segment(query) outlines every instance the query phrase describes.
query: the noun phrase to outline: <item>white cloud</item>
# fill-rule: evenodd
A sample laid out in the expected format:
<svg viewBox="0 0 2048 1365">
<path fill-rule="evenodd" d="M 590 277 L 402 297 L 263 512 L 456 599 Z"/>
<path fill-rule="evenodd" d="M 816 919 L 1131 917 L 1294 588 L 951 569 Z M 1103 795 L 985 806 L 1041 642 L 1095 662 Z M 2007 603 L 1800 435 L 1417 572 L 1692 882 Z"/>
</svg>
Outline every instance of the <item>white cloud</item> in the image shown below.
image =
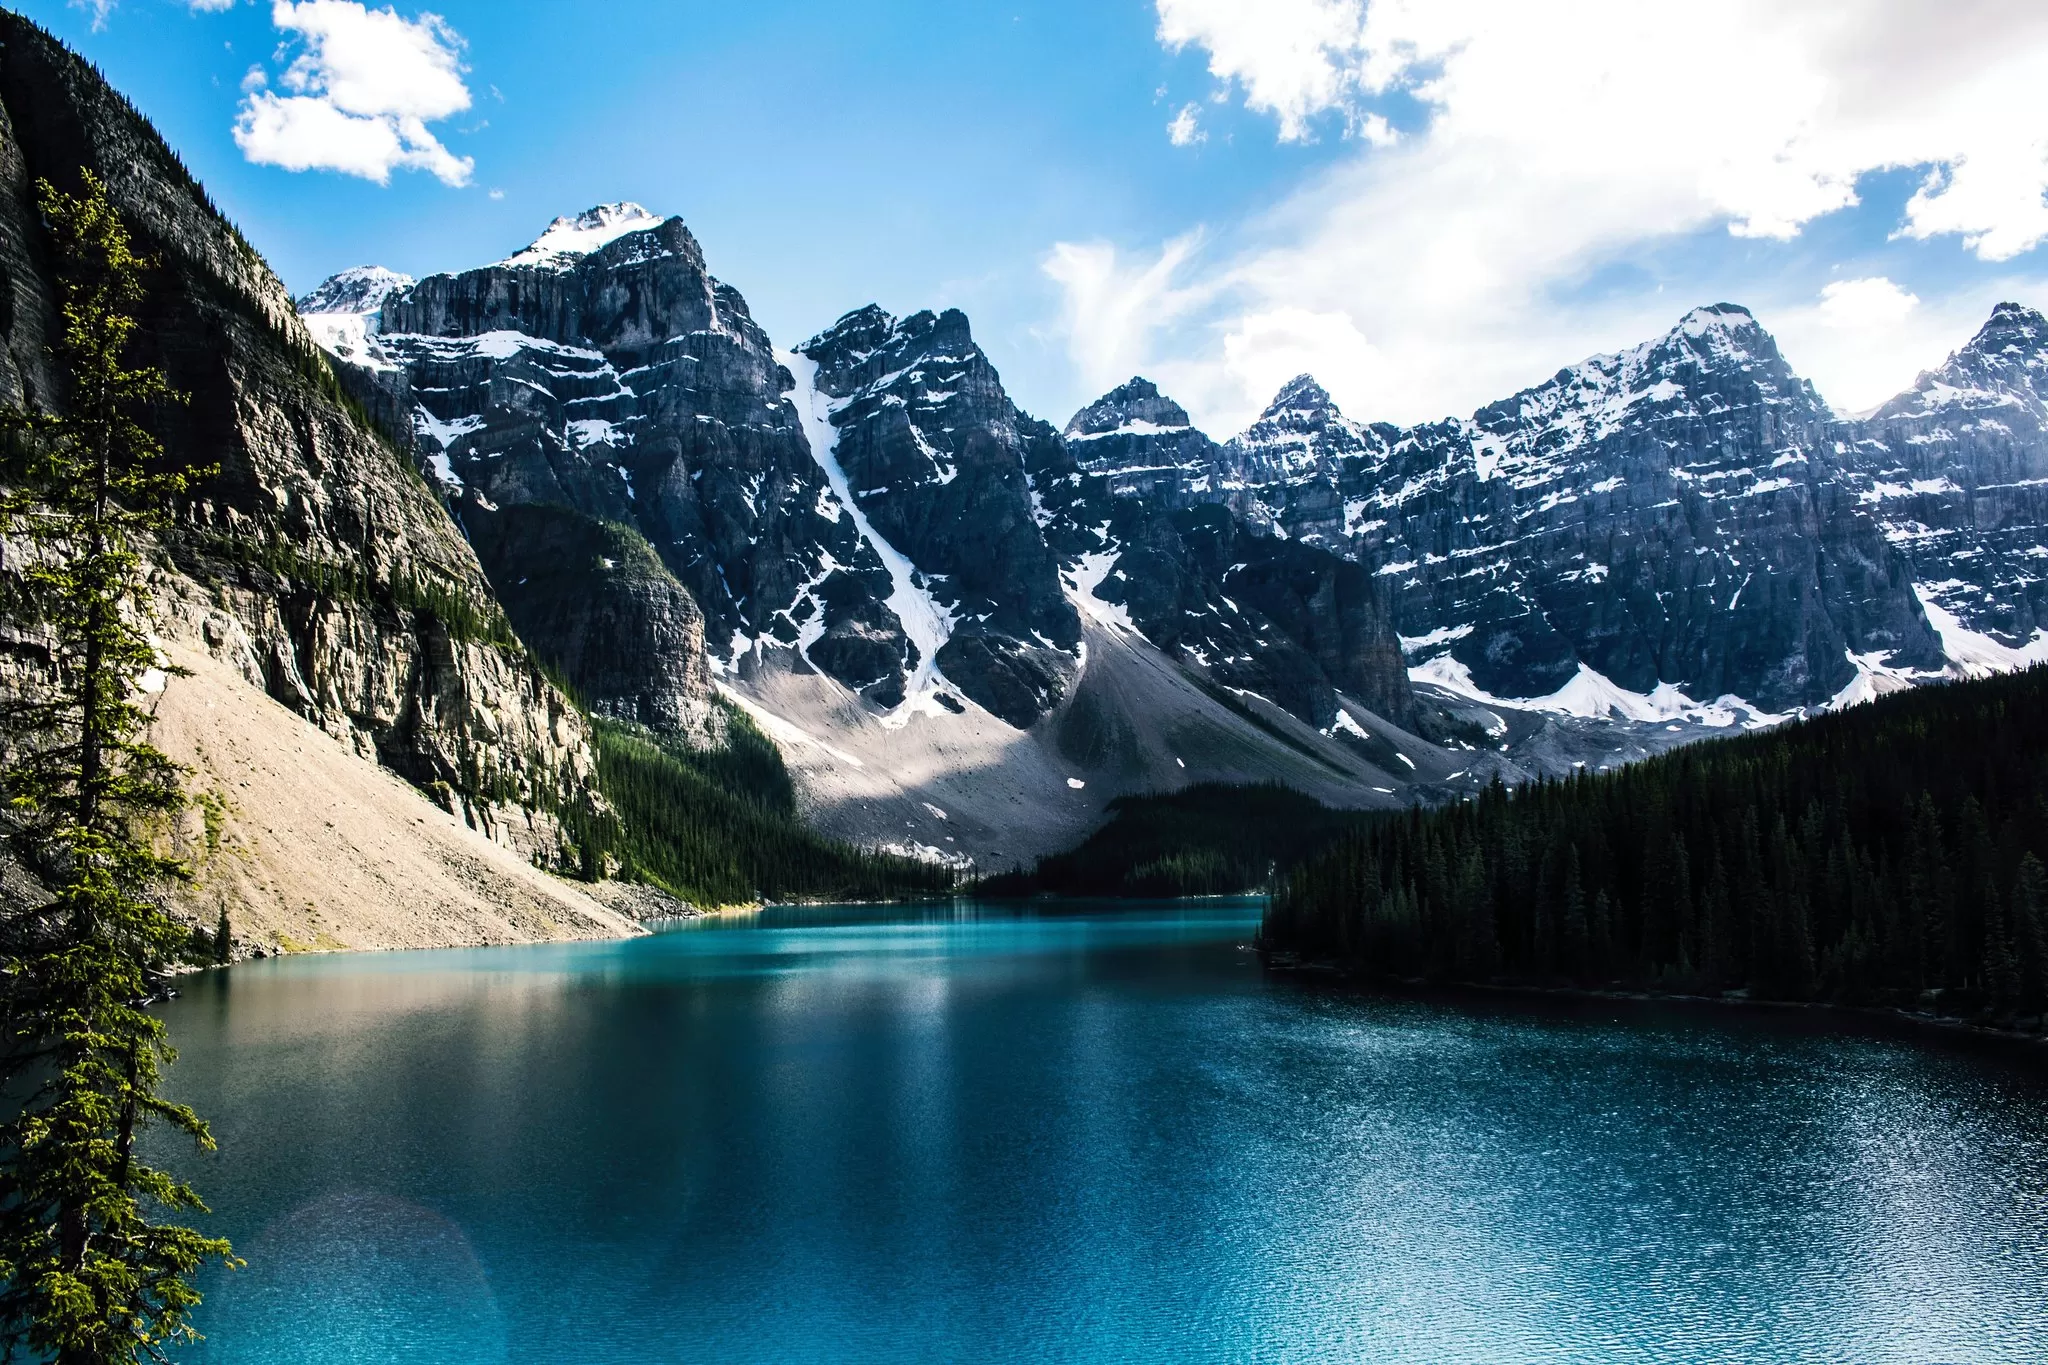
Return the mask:
<svg viewBox="0 0 2048 1365">
<path fill-rule="evenodd" d="M 118 0 L 69 0 L 70 7 L 88 12 L 91 16 L 91 27 L 94 32 L 103 31 L 111 13 L 116 6 Z"/>
<path fill-rule="evenodd" d="M 1297 141 L 1308 138 L 1310 117 L 1345 103 L 1357 85 L 1358 73 L 1351 64 L 1363 28 L 1360 4 L 1355 0 L 1158 0 L 1160 40 L 1175 50 L 1195 44 L 1209 50 L 1211 75 L 1243 85 L 1247 107 L 1278 116 L 1282 140 Z"/>
<path fill-rule="evenodd" d="M 217 13 L 232 9 L 237 0 L 187 0 L 189 8 L 194 12 Z"/>
<path fill-rule="evenodd" d="M 1064 304 L 1062 323 L 1071 355 L 1086 383 L 1102 391 L 1130 377 L 1148 360 L 1150 335 L 1158 328 L 1184 317 L 1209 300 L 1206 289 L 1178 287 L 1172 281 L 1200 247 L 1199 231 L 1171 241 L 1150 262 L 1125 262 L 1109 243 L 1059 243 L 1043 262 L 1044 273 L 1063 288 Z"/>
<path fill-rule="evenodd" d="M 463 41 L 439 16 L 427 12 L 407 21 L 393 9 L 372 10 L 354 0 L 277 0 L 271 13 L 275 26 L 304 44 L 304 50 L 278 78 L 287 95 L 249 85 L 233 134 L 248 160 L 292 170 L 329 169 L 387 184 L 392 169 L 424 169 L 453 186 L 467 184 L 475 163 L 448 151 L 426 125 L 471 107 L 458 53 Z"/>
<path fill-rule="evenodd" d="M 1171 145 L 1183 147 L 1206 141 L 1208 135 L 1199 127 L 1199 106 L 1192 102 L 1183 106 L 1169 124 L 1167 130 Z"/>
<path fill-rule="evenodd" d="M 1917 296 L 1904 290 L 1887 278 L 1879 276 L 1832 282 L 1823 288 L 1818 314 L 1828 325 L 1845 328 L 1894 328 L 1901 324 L 1920 302 Z"/>
<path fill-rule="evenodd" d="M 1950 238 L 1985 262 L 2009 259 L 2048 237 L 2048 7 L 2035 0 L 1733 0 L 1714 5 L 1644 4 L 1629 0 L 1155 0 L 1162 43 L 1206 51 L 1210 71 L 1275 122 L 1281 140 L 1309 139 L 1324 118 L 1359 136 L 1350 153 L 1271 212 L 1223 232 L 1230 254 L 1185 261 L 1146 288 L 1215 303 L 1162 320 L 1133 319 L 1117 344 L 1150 370 L 1187 375 L 1182 401 L 1217 425 L 1241 421 L 1269 398 L 1229 365 L 1224 339 L 1287 309 L 1343 317 L 1382 359 L 1369 383 L 1322 372 L 1357 363 L 1354 343 L 1336 340 L 1316 372 L 1333 391 L 1368 389 L 1363 416 L 1420 419 L 1469 410 L 1585 354 L 1642 340 L 1705 298 L 1606 289 L 1590 304 L 1579 287 L 1599 271 L 1705 230 L 1787 241 L 1819 217 L 1856 204 L 1860 176 L 1881 168 L 1920 168 L 1928 178 L 1895 225 L 1905 238 Z M 1759 289 L 1736 301 L 1788 315 L 1810 305 L 1818 286 L 1758 273 Z M 1112 273 L 1087 280 L 1097 297 L 1116 297 L 1156 264 L 1111 257 Z M 1910 358 L 1903 349 L 1872 357 L 1910 383 Z M 1705 288 L 1739 287 L 1730 265 Z"/>
<path fill-rule="evenodd" d="M 1384 359 L 1345 313 L 1316 312 L 1296 307 L 1286 307 L 1242 317 L 1223 340 L 1223 369 L 1246 393 L 1272 395 L 1298 374 L 1319 371 L 1332 377 L 1325 383 L 1340 406 L 1369 399 L 1384 369 Z"/>
</svg>

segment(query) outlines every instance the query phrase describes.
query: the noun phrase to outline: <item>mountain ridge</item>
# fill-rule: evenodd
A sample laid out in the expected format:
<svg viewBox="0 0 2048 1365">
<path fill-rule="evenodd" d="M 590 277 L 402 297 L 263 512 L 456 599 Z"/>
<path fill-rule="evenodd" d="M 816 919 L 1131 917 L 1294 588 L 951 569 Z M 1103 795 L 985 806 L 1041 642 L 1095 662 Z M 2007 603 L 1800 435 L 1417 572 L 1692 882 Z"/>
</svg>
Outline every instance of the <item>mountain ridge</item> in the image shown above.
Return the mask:
<svg viewBox="0 0 2048 1365">
<path fill-rule="evenodd" d="M 1085 713 L 1089 762 L 1106 762 L 1099 736 L 1124 730 L 1086 681 L 1107 636 L 1164 657 L 1181 708 L 1204 696 L 1251 730 L 1283 714 L 1335 754 L 1337 804 L 1440 799 L 1473 781 L 1612 764 L 1706 735 L 1762 725 L 1968 668 L 2006 667 L 2015 651 L 1953 642 L 1976 627 L 1932 596 L 1897 524 L 1871 512 L 1891 487 L 1854 448 L 1869 432 L 1834 415 L 1746 307 L 1723 302 L 1689 310 L 1657 338 L 1579 363 L 1468 416 L 1404 428 L 1347 417 L 1312 374 L 1291 379 L 1247 430 L 1218 443 L 1151 381 L 1137 375 L 1053 427 L 1017 409 L 959 311 L 856 309 L 786 352 L 753 329 L 748 367 L 697 366 L 781 442 L 777 471 L 815 519 L 792 530 L 780 592 L 732 594 L 733 577 L 673 574 L 692 596 L 733 599 L 705 612 L 712 686 L 756 708 L 818 791 L 866 792 L 813 803 L 830 827 L 865 838 L 894 827 L 877 800 L 885 787 L 923 848 L 953 838 L 914 793 L 953 759 L 901 789 L 827 771 L 870 724 L 902 746 L 983 715 L 1054 748 Z M 711 278 L 682 221 L 604 205 L 555 220 L 548 233 L 597 229 L 603 240 L 542 266 L 501 264 L 429 279 L 387 301 L 374 338 L 408 372 L 437 374 L 452 346 L 476 372 L 461 411 L 420 404 L 421 443 L 448 461 L 465 521 L 511 496 L 640 525 L 672 571 L 690 567 L 628 498 L 669 474 L 639 459 L 660 346 L 752 325 L 738 291 Z M 624 324 L 661 301 L 629 277 L 679 258 L 701 276 L 705 326 L 660 340 Z M 537 354 L 585 387 L 540 410 L 497 401 L 490 373 Z M 536 424 L 560 423 L 548 489 L 489 467 Z M 609 511 L 579 504 L 563 474 L 570 452 L 615 467 Z M 2004 370 L 1972 379 L 1982 404 L 2025 403 L 2033 373 L 2007 355 Z M 641 407 L 609 414 L 598 450 L 578 450 L 572 425 L 628 388 Z M 1028 854 L 992 820 L 980 854 Z M 1159 768 L 1156 752 L 1127 770 L 1174 786 L 1185 767 Z M 2013 307 L 1999 324 L 2024 342 L 2027 310 Z M 511 274 L 538 281 L 509 312 Z M 1225 766 L 1211 780 L 1265 780 Z"/>
</svg>

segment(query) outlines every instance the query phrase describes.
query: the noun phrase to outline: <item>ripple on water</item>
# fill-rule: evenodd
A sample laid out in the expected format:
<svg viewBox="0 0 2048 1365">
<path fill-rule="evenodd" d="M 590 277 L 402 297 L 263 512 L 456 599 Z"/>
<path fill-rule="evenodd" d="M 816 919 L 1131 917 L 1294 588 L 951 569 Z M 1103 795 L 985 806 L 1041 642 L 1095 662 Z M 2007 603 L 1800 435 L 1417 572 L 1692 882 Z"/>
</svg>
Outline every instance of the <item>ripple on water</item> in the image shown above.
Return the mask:
<svg viewBox="0 0 2048 1365">
<path fill-rule="evenodd" d="M 306 1360 L 537 1362 L 881 1360 L 1599 1362 L 2048 1361 L 2048 1084 L 2020 1064 L 1937 1046 L 1818 1032 L 1797 1022 L 1638 1006 L 1531 1006 L 1373 998 L 1267 982 L 1242 948 L 1254 909 L 1213 904 L 1037 914 L 1000 908 L 790 911 L 624 944 L 265 965 L 201 983 L 172 1007 L 180 1095 L 214 1118 L 224 1153 L 197 1174 L 252 1268 L 213 1283 L 201 1360 L 259 1365 Z"/>
</svg>

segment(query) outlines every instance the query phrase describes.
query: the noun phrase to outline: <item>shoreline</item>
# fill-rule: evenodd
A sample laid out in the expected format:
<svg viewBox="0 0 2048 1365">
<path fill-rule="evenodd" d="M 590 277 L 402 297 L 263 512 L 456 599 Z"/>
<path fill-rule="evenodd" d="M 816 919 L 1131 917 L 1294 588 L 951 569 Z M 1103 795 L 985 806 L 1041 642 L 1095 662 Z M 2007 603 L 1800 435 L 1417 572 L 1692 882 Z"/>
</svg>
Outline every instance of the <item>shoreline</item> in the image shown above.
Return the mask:
<svg viewBox="0 0 2048 1365">
<path fill-rule="evenodd" d="M 2036 1060 L 2048 1060 L 2048 1032 L 2030 1032 L 1975 1023 L 1960 1017 L 1929 1014 L 1891 1006 L 1853 1005 L 1822 1001 L 1794 1001 L 1667 992 L 1463 981 L 1439 982 L 1361 972 L 1340 963 L 1257 946 L 1263 971 L 1301 981 L 1321 981 L 1354 989 L 1417 998 L 1446 999 L 1465 996 L 1552 1003 L 1658 1005 L 1738 1013 L 1770 1013 L 1840 1024 L 1858 1023 L 1866 1029 L 1939 1035 L 1945 1039 L 2019 1048 Z"/>
</svg>

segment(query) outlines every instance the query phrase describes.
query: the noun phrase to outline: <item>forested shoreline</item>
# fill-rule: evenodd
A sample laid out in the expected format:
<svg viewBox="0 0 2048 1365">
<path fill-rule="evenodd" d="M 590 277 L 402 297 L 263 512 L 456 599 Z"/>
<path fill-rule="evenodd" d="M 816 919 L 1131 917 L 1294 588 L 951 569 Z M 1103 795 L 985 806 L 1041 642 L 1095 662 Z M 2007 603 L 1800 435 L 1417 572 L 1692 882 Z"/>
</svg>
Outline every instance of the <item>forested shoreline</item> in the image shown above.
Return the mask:
<svg viewBox="0 0 2048 1365">
<path fill-rule="evenodd" d="M 612 862 L 615 875 L 652 884 L 696 905 L 717 906 L 767 899 L 864 900 L 951 894 L 957 879 L 954 870 L 941 864 L 849 845 L 812 830 L 798 812 L 794 787 L 778 750 L 737 708 L 725 707 L 725 744 L 701 749 L 619 722 L 596 718 L 597 777 L 608 808 L 600 813 L 573 808 L 566 823 L 589 862 L 584 875 L 595 878 Z"/>
<path fill-rule="evenodd" d="M 1364 973 L 1437 981 L 1747 994 L 1755 998 L 1914 1007 L 2005 1023 L 2039 1019 L 2048 991 L 2048 669 L 2005 677 L 1925 688 L 1775 730 L 1701 744 L 1616 771 L 1506 789 L 1498 784 L 1463 805 L 1370 820 L 1288 875 L 1261 927 L 1264 947 L 1344 963 Z"/>
<path fill-rule="evenodd" d="M 1043 895 L 1157 898 L 1241 894 L 1264 887 L 1275 873 L 1305 860 L 1366 817 L 1360 812 L 1331 809 L 1310 796 L 1276 784 L 1199 783 L 1174 791 L 1120 797 L 1110 803 L 1107 822 L 1074 849 L 1040 858 L 1029 872 L 1022 868 L 985 878 L 974 886 L 975 893 L 1000 899 Z"/>
</svg>

